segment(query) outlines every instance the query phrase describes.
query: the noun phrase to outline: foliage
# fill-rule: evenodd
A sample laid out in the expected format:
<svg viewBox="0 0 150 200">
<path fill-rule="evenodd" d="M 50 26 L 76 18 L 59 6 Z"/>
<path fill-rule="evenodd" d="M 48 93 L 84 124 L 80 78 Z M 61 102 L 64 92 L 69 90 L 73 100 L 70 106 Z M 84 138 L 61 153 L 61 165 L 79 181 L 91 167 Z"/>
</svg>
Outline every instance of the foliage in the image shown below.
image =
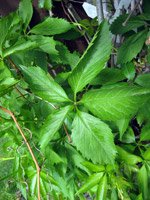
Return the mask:
<svg viewBox="0 0 150 200">
<path fill-rule="evenodd" d="M 82 34 L 75 25 L 61 18 L 49 17 L 29 30 L 29 25 L 33 12 L 31 0 L 22 0 L 17 11 L 0 19 L 0 117 L 0 163 L 1 167 L 0 174 L 1 194 L 0 199 L 13 199 L 20 198 L 36 200 L 40 191 L 41 200 L 52 199 L 56 200 L 63 199 L 73 200 L 80 199 L 86 199 L 86 195 L 95 200 L 136 199 L 149 200 L 150 176 L 150 107 L 149 103 L 150 97 L 150 74 L 141 72 L 142 65 L 148 63 L 149 47 L 149 15 L 144 14 L 130 18 L 125 27 L 121 25 L 128 15 L 119 16 L 110 27 L 109 23 L 105 20 L 98 26 L 97 30 L 86 51 L 80 57 L 78 52 L 71 52 L 58 38 L 62 37 L 62 32 L 67 34 L 70 29 Z M 118 49 L 112 44 L 112 32 L 114 34 L 121 34 L 125 40 Z M 52 1 L 39 1 L 40 7 L 50 9 Z M 112 51 L 116 53 L 116 64 L 110 68 L 110 59 Z M 38 174 L 40 170 L 40 184 L 38 180 Z M 56 73 L 59 67 L 61 73 Z"/>
</svg>

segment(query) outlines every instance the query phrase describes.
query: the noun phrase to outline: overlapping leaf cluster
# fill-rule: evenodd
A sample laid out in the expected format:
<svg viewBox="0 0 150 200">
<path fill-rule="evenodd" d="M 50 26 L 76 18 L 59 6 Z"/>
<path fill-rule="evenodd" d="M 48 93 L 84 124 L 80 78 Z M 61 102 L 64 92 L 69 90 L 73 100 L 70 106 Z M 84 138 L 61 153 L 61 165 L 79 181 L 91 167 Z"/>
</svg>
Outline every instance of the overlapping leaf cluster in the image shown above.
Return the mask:
<svg viewBox="0 0 150 200">
<path fill-rule="evenodd" d="M 71 53 L 64 44 L 56 40 L 56 36 L 61 39 L 61 33 L 67 33 L 67 31 L 78 31 L 75 25 L 70 23 L 63 19 L 49 17 L 39 24 L 28 30 L 29 23 L 32 16 L 32 5 L 30 0 L 22 0 L 17 11 L 0 20 L 0 64 L 0 105 L 12 111 L 20 124 L 41 168 L 40 179 L 41 199 L 66 199 L 71 200 L 84 199 L 87 194 L 93 199 L 99 200 L 112 199 L 130 199 L 149 200 L 150 148 L 149 144 L 150 136 L 150 107 L 149 103 L 150 97 L 150 74 L 137 74 L 135 64 L 137 55 L 144 47 L 147 53 L 144 59 L 148 64 L 149 46 L 143 47 L 145 42 L 149 35 L 148 29 L 144 24 L 149 22 L 149 17 L 145 15 L 131 18 L 126 26 L 121 26 L 127 16 L 120 16 L 112 25 L 110 31 L 108 22 L 103 21 L 98 28 L 96 33 L 84 54 L 80 57 L 76 52 Z M 4 154 L 0 158 L 1 163 L 9 161 L 11 169 L 1 178 L 1 184 L 7 184 L 8 179 L 12 181 L 25 199 L 36 199 L 37 193 L 37 175 L 33 161 L 15 125 L 6 113 L 0 110 L 1 121 L 0 126 L 1 150 Z M 113 48 L 111 31 L 115 34 L 121 34 L 125 37 L 125 41 L 118 50 L 116 67 L 109 69 L 109 59 Z M 51 75 L 59 64 L 63 65 L 63 73 Z M 125 32 L 130 32 L 129 36 L 124 36 Z M 133 126 L 136 121 L 138 126 Z"/>
</svg>

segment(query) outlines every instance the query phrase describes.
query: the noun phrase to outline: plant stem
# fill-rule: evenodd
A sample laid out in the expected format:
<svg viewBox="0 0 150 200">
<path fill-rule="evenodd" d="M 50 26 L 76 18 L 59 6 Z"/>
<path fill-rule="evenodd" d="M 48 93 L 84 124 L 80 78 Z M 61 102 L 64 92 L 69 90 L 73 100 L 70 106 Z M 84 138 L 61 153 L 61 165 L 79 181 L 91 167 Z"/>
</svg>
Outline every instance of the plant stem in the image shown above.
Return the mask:
<svg viewBox="0 0 150 200">
<path fill-rule="evenodd" d="M 66 126 L 64 122 L 63 126 L 68 139 L 69 143 L 71 143 L 71 138 L 69 134 Z"/>
<path fill-rule="evenodd" d="M 38 200 L 41 200 L 40 195 L 40 168 L 37 161 L 31 148 L 21 128 L 14 115 L 11 111 L 1 106 L 0 105 L 0 109 L 3 110 L 3 111 L 11 116 L 16 126 L 25 142 L 29 151 L 34 162 L 36 167 L 37 173 L 37 182 L 38 196 Z"/>
<path fill-rule="evenodd" d="M 10 57 L 8 57 L 8 60 L 13 68 L 15 69 L 16 73 L 19 73 L 19 71 L 17 67 Z"/>
</svg>

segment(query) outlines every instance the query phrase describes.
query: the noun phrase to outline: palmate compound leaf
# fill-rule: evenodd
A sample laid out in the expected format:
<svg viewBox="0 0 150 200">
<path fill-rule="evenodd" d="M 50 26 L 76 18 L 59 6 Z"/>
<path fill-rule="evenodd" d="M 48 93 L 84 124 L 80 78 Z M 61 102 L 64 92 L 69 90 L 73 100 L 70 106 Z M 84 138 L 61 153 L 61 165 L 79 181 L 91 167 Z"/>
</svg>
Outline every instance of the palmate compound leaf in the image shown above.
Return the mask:
<svg viewBox="0 0 150 200">
<path fill-rule="evenodd" d="M 47 145 L 53 138 L 55 134 L 60 128 L 63 123 L 63 122 L 66 117 L 67 113 L 71 110 L 72 106 L 68 106 L 64 107 L 59 110 L 57 110 L 53 113 L 48 116 L 41 130 L 41 138 L 39 144 L 40 142 L 40 146 L 43 151 L 44 149 Z"/>
<path fill-rule="evenodd" d="M 73 70 L 68 80 L 70 85 L 73 90 L 75 94 L 83 89 L 87 84 L 91 82 L 93 78 L 97 76 L 100 71 L 104 68 L 106 63 L 109 58 L 111 51 L 111 46 L 112 48 L 111 41 L 111 35 L 110 35 L 108 23 L 105 20 L 100 26 L 98 30 L 93 39 L 89 45 L 89 46 L 83 55 L 80 59 L 76 66 Z"/>
<path fill-rule="evenodd" d="M 150 89 L 141 87 L 140 86 L 132 85 L 131 86 L 125 83 L 122 84 L 115 84 L 110 86 L 106 86 L 99 89 L 92 90 L 86 93 L 83 97 L 81 101 L 87 109 L 89 109 L 92 113 L 98 117 L 103 120 L 114 121 L 125 118 L 131 117 L 137 112 L 138 108 L 142 106 L 142 104 L 144 104 L 148 98 L 150 94 Z"/>
<path fill-rule="evenodd" d="M 51 76 L 46 74 L 44 70 L 43 70 L 39 67 L 30 67 L 20 66 L 21 69 L 23 73 L 25 80 L 29 85 L 34 94 L 35 94 L 43 99 L 48 101 L 51 102 L 67 102 L 71 101 L 67 96 L 65 92 L 61 86 L 55 82 Z"/>
<path fill-rule="evenodd" d="M 110 128 L 103 122 L 99 119 L 87 113 L 78 111 L 74 120 L 73 123 L 72 137 L 73 143 L 82 154 L 85 158 L 90 159 L 95 163 L 105 164 L 109 163 L 113 164 L 116 152 L 115 147 L 113 140 L 113 136 Z"/>
</svg>

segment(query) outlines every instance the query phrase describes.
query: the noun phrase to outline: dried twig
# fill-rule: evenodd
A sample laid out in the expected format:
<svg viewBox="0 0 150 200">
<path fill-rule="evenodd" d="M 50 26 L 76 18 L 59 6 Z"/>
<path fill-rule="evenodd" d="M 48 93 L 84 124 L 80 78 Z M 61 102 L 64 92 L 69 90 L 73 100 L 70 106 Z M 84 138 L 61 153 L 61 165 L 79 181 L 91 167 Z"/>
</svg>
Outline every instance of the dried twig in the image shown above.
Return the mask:
<svg viewBox="0 0 150 200">
<path fill-rule="evenodd" d="M 70 16 L 67 12 L 64 5 L 63 1 L 61 1 L 61 3 L 63 10 L 65 14 L 68 18 L 70 21 L 71 22 L 73 22 L 72 18 Z"/>
<path fill-rule="evenodd" d="M 71 17 L 73 18 L 74 22 L 78 24 L 77 27 L 78 25 L 79 30 L 82 30 L 82 28 L 79 24 L 78 22 L 81 20 L 80 18 L 74 9 L 71 3 L 69 3 L 67 7 L 67 10 Z M 88 45 L 90 42 L 90 38 L 87 33 L 85 34 L 84 35 L 85 41 L 86 41 Z"/>
<path fill-rule="evenodd" d="M 96 0 L 96 3 L 97 13 L 99 25 L 101 22 L 104 18 L 103 5 L 102 0 Z"/>
<path fill-rule="evenodd" d="M 0 105 L 0 109 L 4 111 L 6 113 L 10 115 L 15 123 L 16 126 L 25 142 L 29 151 L 34 162 L 36 167 L 37 173 L 37 184 L 38 196 L 38 200 L 41 200 L 40 195 L 40 168 L 38 163 L 30 146 L 30 145 L 27 140 L 21 128 L 14 115 L 11 111 L 1 106 Z"/>
</svg>

